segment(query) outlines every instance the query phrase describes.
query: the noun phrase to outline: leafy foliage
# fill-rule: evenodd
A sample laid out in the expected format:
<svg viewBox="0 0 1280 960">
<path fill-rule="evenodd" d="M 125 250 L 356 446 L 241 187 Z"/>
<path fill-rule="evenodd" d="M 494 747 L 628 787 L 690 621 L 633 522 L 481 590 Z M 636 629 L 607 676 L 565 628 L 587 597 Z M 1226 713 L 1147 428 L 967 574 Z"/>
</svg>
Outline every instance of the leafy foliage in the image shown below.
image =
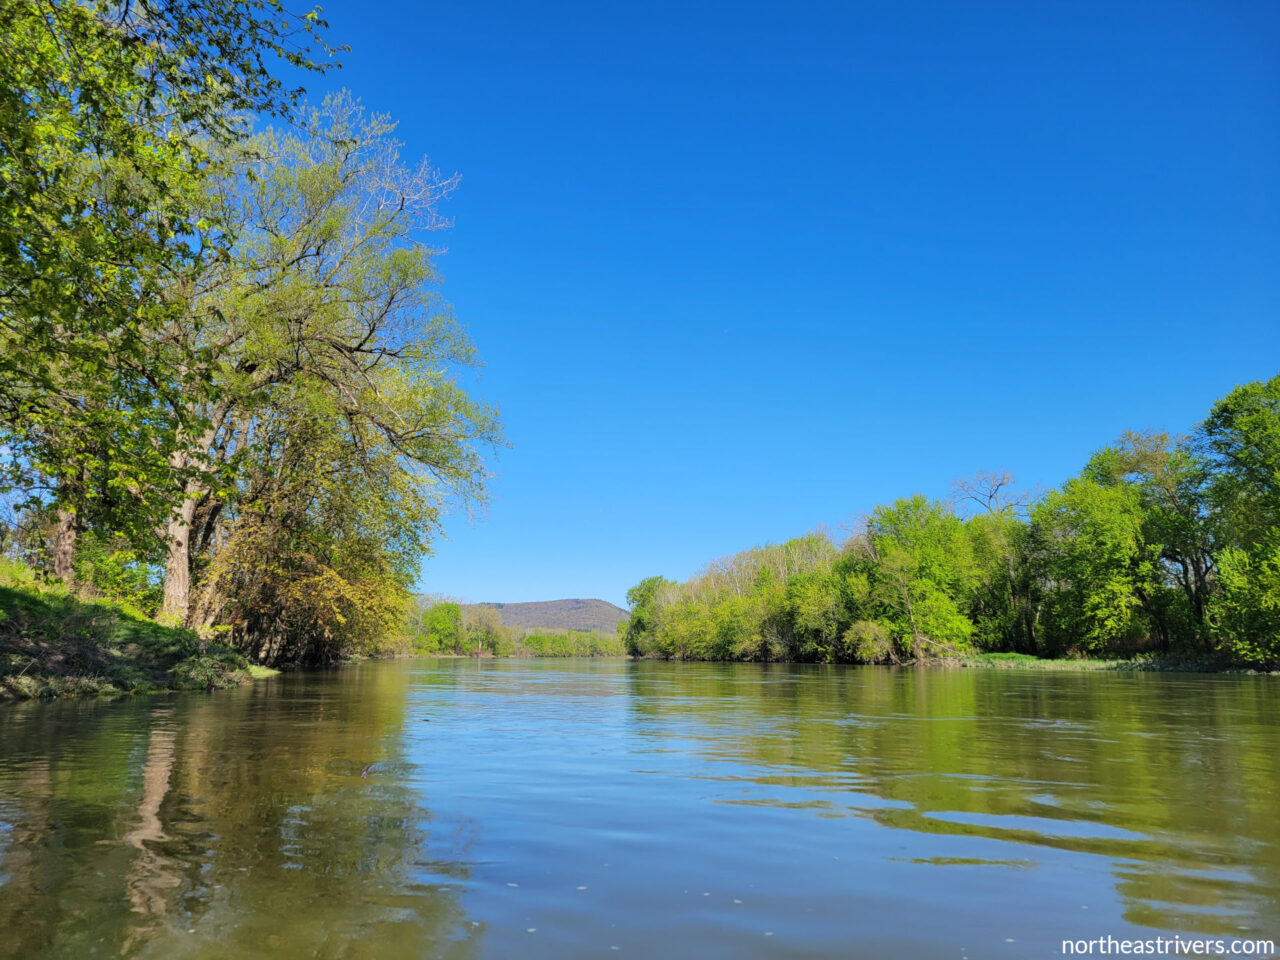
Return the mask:
<svg viewBox="0 0 1280 960">
<path fill-rule="evenodd" d="M 1280 664 L 1280 382 L 1279 378 L 1243 385 L 1217 404 L 1194 438 L 1173 438 L 1161 433 L 1128 433 L 1093 456 L 1079 475 L 1036 501 L 1010 494 L 1008 475 L 986 474 L 958 483 L 956 503 L 931 502 L 917 495 L 882 506 L 839 549 L 818 533 L 718 561 L 683 585 L 649 577 L 627 595 L 633 611 L 624 636 L 633 655 L 688 659 L 742 659 L 897 663 L 991 652 L 1054 657 L 1214 656 L 1251 664 Z"/>
<path fill-rule="evenodd" d="M 486 476 L 481 450 L 500 440 L 497 417 L 459 386 L 459 373 L 475 363 L 474 348 L 437 295 L 430 232 L 445 226 L 436 209 L 455 183 L 425 165 L 404 166 L 389 120 L 367 114 L 346 94 L 307 107 L 270 72 L 276 62 L 323 71 L 334 51 L 318 36 L 325 26 L 316 11 L 294 17 L 275 0 L 147 0 L 141 3 L 0 0 L 7 31 L 0 39 L 0 401 L 0 491 L 18 491 L 26 555 L 78 594 L 123 601 L 166 624 L 225 636 L 242 651 L 264 662 L 321 662 L 393 644 L 410 599 L 408 588 L 449 504 L 482 501 Z M 254 133 L 248 114 L 283 123 Z"/>
<path fill-rule="evenodd" d="M 245 657 L 224 644 L 204 641 L 191 631 L 164 627 L 139 615 L 131 603 L 102 599 L 86 600 L 74 595 L 63 584 L 44 584 L 33 570 L 16 562 L 0 559 L 0 699 L 69 696 L 110 696 L 167 689 L 212 689 L 233 686 L 249 678 Z"/>
<path fill-rule="evenodd" d="M 161 347 L 154 328 L 184 309 L 183 292 L 206 264 L 225 256 L 235 237 L 197 207 L 205 180 L 220 167 L 215 149 L 243 138 L 243 111 L 288 115 L 298 92 L 286 90 L 269 69 L 276 62 L 322 70 L 331 51 L 318 37 L 325 25 L 315 12 L 293 17 L 275 0 L 3 0 L 0 37 L 0 440 L 10 453 L 0 484 L 18 484 L 59 505 L 75 530 L 104 525 L 140 544 L 169 510 L 169 500 L 145 492 L 177 482 L 190 464 L 170 456 L 180 430 L 194 427 L 169 401 L 178 384 L 208 386 L 182 357 Z M 66 538 L 58 574 L 69 575 L 70 537 Z"/>
<path fill-rule="evenodd" d="M 404 635 L 411 653 L 428 656 L 569 657 L 621 656 L 625 652 L 623 640 L 618 634 L 601 631 L 540 629 L 504 625 L 498 612 L 489 606 L 470 606 L 465 609 L 458 603 L 433 597 L 419 597 L 405 623 Z"/>
<path fill-rule="evenodd" d="M 1208 486 L 1208 498 L 1218 515 L 1219 535 L 1224 547 L 1218 561 L 1218 590 L 1210 602 L 1210 612 L 1231 653 L 1249 662 L 1272 663 L 1280 661 L 1280 375 L 1268 381 L 1242 385 L 1215 405 L 1201 431 L 1201 444 L 1213 467 Z"/>
</svg>

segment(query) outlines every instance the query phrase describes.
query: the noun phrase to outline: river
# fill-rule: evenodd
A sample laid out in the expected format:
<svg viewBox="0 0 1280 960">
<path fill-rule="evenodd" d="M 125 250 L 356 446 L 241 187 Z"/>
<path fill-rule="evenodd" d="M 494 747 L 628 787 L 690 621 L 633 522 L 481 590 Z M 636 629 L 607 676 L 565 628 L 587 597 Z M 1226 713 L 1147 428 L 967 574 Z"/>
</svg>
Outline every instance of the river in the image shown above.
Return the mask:
<svg viewBox="0 0 1280 960">
<path fill-rule="evenodd" d="M 1063 939 L 1175 936 L 1280 938 L 1280 677 L 588 661 L 382 661 L 282 676 L 232 691 L 104 702 L 32 703 L 0 706 L 0 957 L 37 958 L 579 958 L 1012 958 L 1060 956 Z"/>
</svg>

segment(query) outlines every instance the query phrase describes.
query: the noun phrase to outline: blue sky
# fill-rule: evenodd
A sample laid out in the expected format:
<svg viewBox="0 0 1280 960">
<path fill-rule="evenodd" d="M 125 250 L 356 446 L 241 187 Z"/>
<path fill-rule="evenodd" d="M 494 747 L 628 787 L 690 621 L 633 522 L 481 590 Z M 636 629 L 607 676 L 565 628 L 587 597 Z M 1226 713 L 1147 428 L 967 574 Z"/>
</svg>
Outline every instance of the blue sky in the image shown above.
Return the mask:
<svg viewBox="0 0 1280 960">
<path fill-rule="evenodd" d="M 1232 385 L 1280 371 L 1280 6 L 1269 2 L 1062 3 L 326 3 L 332 39 L 352 45 L 341 71 L 308 83 L 313 95 L 340 85 L 399 121 L 406 152 L 463 177 L 449 204 L 443 291 L 474 338 L 486 364 L 475 390 L 501 408 L 511 446 L 495 459 L 491 507 L 473 523 L 453 515 L 419 586 L 476 602 L 596 596 L 622 604 L 627 587 L 655 572 L 683 579 L 712 558 L 849 519 L 901 494 L 945 495 L 952 480 L 980 469 L 1009 468 L 1028 487 L 1055 485 L 1079 469 L 1090 452 L 1130 427 L 1186 431 Z"/>
</svg>

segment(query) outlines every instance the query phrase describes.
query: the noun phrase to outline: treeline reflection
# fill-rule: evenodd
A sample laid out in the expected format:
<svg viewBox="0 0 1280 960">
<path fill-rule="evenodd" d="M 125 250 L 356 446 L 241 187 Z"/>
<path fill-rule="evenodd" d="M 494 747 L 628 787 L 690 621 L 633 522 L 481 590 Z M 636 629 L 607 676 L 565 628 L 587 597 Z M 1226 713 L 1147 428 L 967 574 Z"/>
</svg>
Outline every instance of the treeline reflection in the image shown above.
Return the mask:
<svg viewBox="0 0 1280 960">
<path fill-rule="evenodd" d="M 464 916 L 459 888 L 469 875 L 467 825 L 436 824 L 421 800 L 402 750 L 407 672 L 352 669 L 338 682 L 284 679 L 227 694 L 116 704 L 71 703 L 36 704 L 0 713 L 0 955 L 18 957 L 305 957 L 474 956 L 484 930 Z M 297 683 L 290 695 L 281 695 L 280 684 Z"/>
<path fill-rule="evenodd" d="M 941 835 L 980 837 L 1016 844 L 987 862 L 1032 867 L 1040 847 L 1107 858 L 1129 922 L 1162 929 L 1229 935 L 1270 935 L 1280 928 L 1279 759 L 1280 703 L 1272 677 L 1150 674 L 1040 674 L 1023 671 L 810 667 L 782 665 L 692 665 L 675 670 L 638 662 L 629 674 L 631 707 L 640 735 L 690 745 L 712 758 L 730 761 L 722 779 L 746 781 L 755 787 L 741 798 L 725 796 L 718 802 L 811 807 L 816 815 L 863 816 L 889 827 Z"/>
</svg>

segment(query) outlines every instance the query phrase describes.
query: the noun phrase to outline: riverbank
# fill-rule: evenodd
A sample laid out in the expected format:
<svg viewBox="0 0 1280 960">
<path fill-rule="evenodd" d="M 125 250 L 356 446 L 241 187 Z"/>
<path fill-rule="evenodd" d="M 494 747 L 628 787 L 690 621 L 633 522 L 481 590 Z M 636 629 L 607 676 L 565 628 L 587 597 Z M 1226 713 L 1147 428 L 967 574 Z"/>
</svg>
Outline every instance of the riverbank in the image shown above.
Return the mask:
<svg viewBox="0 0 1280 960">
<path fill-rule="evenodd" d="M 1050 659 L 1015 653 L 988 653 L 938 662 L 963 668 L 980 669 L 1019 669 L 1078 672 L 1152 672 L 1265 674 L 1280 675 L 1280 670 L 1257 669 L 1232 661 L 1209 659 L 1159 659 L 1147 657 L 1124 659 Z"/>
<path fill-rule="evenodd" d="M 9 563 L 0 570 L 0 700 L 70 697 L 109 697 L 170 691 L 224 689 L 277 674 L 277 670 L 255 664 L 226 644 L 201 640 L 193 631 L 161 625 L 126 603 L 78 597 L 60 583 L 42 583 L 25 566 Z M 1224 659 L 1179 660 L 1144 657 L 1129 659 L 1044 659 L 1024 654 L 990 653 L 927 661 L 925 665 L 946 668 L 1090 672 L 1269 673 Z M 485 659 L 595 657 L 604 659 L 622 651 L 596 637 L 533 633 L 479 654 Z M 405 649 L 398 656 L 433 658 L 475 657 L 477 653 L 433 652 Z"/>
<path fill-rule="evenodd" d="M 1025 654 L 1001 652 L 934 658 L 917 661 L 904 661 L 894 664 L 866 664 L 838 661 L 826 665 L 861 666 L 877 666 L 889 669 L 909 669 L 914 668 L 1024 670 L 1068 672 L 1146 672 L 1269 675 L 1280 676 L 1280 671 L 1222 659 L 1183 659 L 1142 656 L 1120 659 L 1042 658 Z M 731 662 L 764 662 L 803 665 L 814 661 L 788 660 L 771 661 L 700 658 L 633 657 L 632 659 L 661 662 L 704 663 Z"/>
<path fill-rule="evenodd" d="M 218 690 L 279 674 L 279 670 L 255 664 L 227 644 L 203 640 L 194 631 L 161 625 L 129 602 L 85 598 L 58 582 L 45 582 L 27 565 L 0 558 L 0 700 L 47 699 L 62 697 L 111 697 L 182 690 Z M 481 639 L 483 659 L 597 657 L 624 656 L 621 640 L 614 634 L 543 631 L 524 632 L 495 630 Z M 407 657 L 476 657 L 475 640 L 468 636 L 458 641 L 458 650 L 430 651 L 417 650 L 407 638 L 392 639 L 381 654 L 347 654 L 342 662 Z"/>
<path fill-rule="evenodd" d="M 277 671 L 253 665 L 228 645 L 203 641 L 192 631 L 163 626 L 118 602 L 79 599 L 60 584 L 47 584 L 14 575 L 0 582 L 0 699 L 27 699 L 65 697 L 107 697 L 178 690 L 211 690 L 232 687 Z"/>
</svg>

